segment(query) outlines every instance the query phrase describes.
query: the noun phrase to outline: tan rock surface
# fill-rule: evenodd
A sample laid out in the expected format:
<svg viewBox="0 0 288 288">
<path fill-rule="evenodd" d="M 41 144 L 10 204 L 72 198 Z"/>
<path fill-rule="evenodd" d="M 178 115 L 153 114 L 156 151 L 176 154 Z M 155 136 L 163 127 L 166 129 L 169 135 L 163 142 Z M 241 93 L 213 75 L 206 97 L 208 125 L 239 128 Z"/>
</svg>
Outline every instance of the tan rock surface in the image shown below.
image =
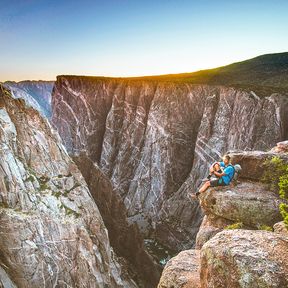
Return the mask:
<svg viewBox="0 0 288 288">
<path fill-rule="evenodd" d="M 206 243 L 201 250 L 201 287 L 225 288 L 229 287 L 238 288 L 257 288 L 255 287 L 270 288 L 274 287 L 281 288 L 288 287 L 288 238 L 273 232 L 263 231 L 239 230 L 229 230 L 220 232 Z"/>
<path fill-rule="evenodd" d="M 288 237 L 288 230 L 284 223 L 284 221 L 282 221 L 277 223 L 273 226 L 274 232 L 275 232 L 283 235 Z"/>
<path fill-rule="evenodd" d="M 274 224 L 282 219 L 279 210 L 279 205 L 283 200 L 280 199 L 278 195 L 268 190 L 265 184 L 253 182 L 246 182 L 242 181 L 237 186 L 233 186 L 210 188 L 200 196 L 201 201 L 201 205 L 206 214 L 211 214 L 236 222 L 241 222 L 248 226 L 257 228 L 261 225 L 273 226 Z"/>
<path fill-rule="evenodd" d="M 199 260 L 200 254 L 199 250 L 186 250 L 179 253 L 179 254 L 168 261 L 164 269 L 159 283 L 157 288 L 200 288 L 200 275 L 199 270 L 200 258 Z"/>
<path fill-rule="evenodd" d="M 223 228 L 232 223 L 232 221 L 230 221 L 224 218 L 215 216 L 211 214 L 209 216 L 205 215 L 203 219 L 202 223 L 196 237 L 196 244 L 195 249 L 201 249 L 204 244 L 215 235 L 223 230 Z"/>
</svg>

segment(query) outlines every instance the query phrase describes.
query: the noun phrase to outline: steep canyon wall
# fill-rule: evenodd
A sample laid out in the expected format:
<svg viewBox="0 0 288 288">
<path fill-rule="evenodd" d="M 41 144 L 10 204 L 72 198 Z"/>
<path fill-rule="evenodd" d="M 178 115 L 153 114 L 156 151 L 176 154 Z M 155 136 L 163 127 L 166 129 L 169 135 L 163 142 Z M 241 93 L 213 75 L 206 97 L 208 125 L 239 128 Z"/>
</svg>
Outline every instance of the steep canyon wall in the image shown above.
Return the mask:
<svg viewBox="0 0 288 288">
<path fill-rule="evenodd" d="M 131 222 L 137 222 L 145 236 L 152 231 L 157 239 L 171 248 L 181 250 L 192 247 L 202 219 L 202 213 L 198 203 L 189 200 L 187 194 L 195 192 L 206 172 L 208 165 L 215 161 L 228 150 L 269 150 L 278 142 L 287 138 L 288 124 L 288 109 L 287 96 L 275 93 L 268 97 L 262 97 L 251 91 L 243 91 L 232 87 L 125 79 L 67 76 L 58 76 L 52 95 L 52 123 L 57 129 L 70 155 L 77 155 L 84 150 L 91 160 L 98 165 L 105 175 L 109 177 L 115 190 L 121 195 L 127 209 L 128 217 Z"/>
</svg>

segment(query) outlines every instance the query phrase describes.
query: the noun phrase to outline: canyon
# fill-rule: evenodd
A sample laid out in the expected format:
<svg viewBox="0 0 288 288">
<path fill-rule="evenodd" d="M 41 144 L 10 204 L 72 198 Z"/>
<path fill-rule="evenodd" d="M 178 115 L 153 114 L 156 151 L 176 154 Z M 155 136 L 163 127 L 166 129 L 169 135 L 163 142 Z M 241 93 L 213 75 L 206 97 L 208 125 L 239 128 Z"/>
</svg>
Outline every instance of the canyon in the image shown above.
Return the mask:
<svg viewBox="0 0 288 288">
<path fill-rule="evenodd" d="M 254 279 L 262 283 L 254 274 L 246 275 L 251 269 L 252 250 L 256 247 L 259 256 L 266 254 L 257 246 L 257 237 L 264 237 L 262 243 L 266 247 L 271 240 L 278 243 L 276 254 L 269 260 L 276 268 L 276 276 L 268 274 L 265 284 L 274 283 L 278 287 L 287 283 L 276 258 L 285 252 L 286 229 L 281 222 L 278 206 L 281 200 L 262 183 L 262 163 L 278 154 L 287 162 L 286 141 L 288 137 L 288 95 L 287 90 L 288 52 L 260 57 L 211 70 L 172 75 L 124 78 L 59 75 L 55 82 L 36 81 L 6 82 L 0 86 L 0 139 L 1 143 L 0 190 L 0 287 L 157 287 L 164 263 L 175 255 L 166 265 L 158 287 L 229 287 L 246 287 Z M 199 189 L 211 163 L 219 160 L 225 152 L 232 156 L 234 162 L 242 165 L 241 181 L 233 187 L 209 189 L 198 201 L 190 197 Z M 168 255 L 167 259 L 159 261 L 147 244 L 155 243 Z M 241 219 L 246 230 L 225 231 L 225 227 Z M 220 268 L 224 266 L 236 275 L 229 283 L 225 281 Z M 246 270 L 235 272 L 231 260 L 239 253 L 239 262 Z M 260 225 L 274 226 L 274 231 L 285 231 L 281 236 L 274 232 L 260 231 Z M 232 252 L 225 251 L 225 240 Z M 233 246 L 236 238 L 240 246 Z M 247 239 L 251 240 L 251 246 L 247 245 Z"/>
<path fill-rule="evenodd" d="M 193 246 L 203 215 L 199 205 L 189 199 L 187 195 L 196 191 L 210 164 L 220 159 L 221 155 L 231 150 L 269 150 L 277 143 L 287 138 L 288 124 L 288 104 L 286 95 L 274 93 L 268 97 L 260 97 L 253 92 L 231 87 L 169 82 L 160 82 L 140 79 L 117 79 L 85 77 L 58 76 L 53 90 L 51 122 L 58 131 L 69 154 L 76 155 L 82 151 L 92 160 L 111 181 L 114 188 L 122 198 L 126 207 L 129 222 L 137 223 L 144 237 L 152 237 L 173 250 L 180 251 Z"/>
<path fill-rule="evenodd" d="M 135 256 L 133 252 L 143 256 L 139 259 L 134 257 L 134 272 L 130 270 L 133 266 L 128 263 L 129 258 L 118 257 L 111 246 L 109 236 L 112 242 L 119 241 L 121 235 L 109 235 L 99 210 L 93 199 L 93 190 L 87 183 L 76 165 L 67 153 L 57 132 L 53 130 L 48 120 L 42 117 L 39 112 L 27 105 L 23 99 L 14 99 L 9 91 L 0 85 L 0 140 L 1 146 L 0 155 L 1 159 L 0 174 L 0 220 L 1 228 L 0 249 L 1 272 L 0 287 L 136 287 L 140 284 L 146 287 L 155 287 L 159 278 L 157 267 L 141 245 L 141 238 L 137 237 L 137 228 L 129 228 L 125 216 L 121 220 L 119 208 L 118 224 L 123 225 L 117 229 L 128 234 L 129 244 L 135 246 L 130 255 Z M 103 178 L 102 173 L 98 171 L 97 180 Z M 104 189 L 108 198 L 108 190 Z"/>
</svg>

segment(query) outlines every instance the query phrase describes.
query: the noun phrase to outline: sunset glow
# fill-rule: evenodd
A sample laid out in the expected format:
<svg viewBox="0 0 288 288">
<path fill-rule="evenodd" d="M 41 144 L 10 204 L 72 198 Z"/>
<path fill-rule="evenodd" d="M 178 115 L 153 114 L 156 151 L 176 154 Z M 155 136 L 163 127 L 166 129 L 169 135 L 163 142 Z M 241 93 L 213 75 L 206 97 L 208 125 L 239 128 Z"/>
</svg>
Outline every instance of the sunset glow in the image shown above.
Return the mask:
<svg viewBox="0 0 288 288">
<path fill-rule="evenodd" d="M 5 0 L 0 11 L 0 34 L 2 39 L 0 49 L 1 60 L 0 81 L 34 79 L 53 80 L 60 74 L 119 76 L 137 76 L 187 72 L 216 67 L 251 58 L 263 54 L 288 51 L 288 40 L 287 35 L 288 21 L 286 16 L 288 1 L 159 1 L 44 1 L 9 1 Z"/>
</svg>

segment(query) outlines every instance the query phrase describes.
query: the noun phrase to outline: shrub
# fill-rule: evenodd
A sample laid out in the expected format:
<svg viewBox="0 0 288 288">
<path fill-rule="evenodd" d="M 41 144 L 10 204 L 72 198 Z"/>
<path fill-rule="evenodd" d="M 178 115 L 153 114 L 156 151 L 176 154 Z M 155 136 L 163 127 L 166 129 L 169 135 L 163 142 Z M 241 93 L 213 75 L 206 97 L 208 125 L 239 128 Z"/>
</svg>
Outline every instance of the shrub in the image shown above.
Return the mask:
<svg viewBox="0 0 288 288">
<path fill-rule="evenodd" d="M 242 222 L 236 222 L 238 223 L 234 223 L 226 226 L 224 229 L 228 230 L 239 229 L 243 228 L 243 226 L 244 226 Z"/>
<path fill-rule="evenodd" d="M 288 205 L 284 203 L 281 203 L 280 206 L 280 212 L 284 220 L 285 225 L 288 230 Z"/>
<path fill-rule="evenodd" d="M 261 230 L 271 231 L 272 233 L 273 229 L 273 228 L 269 226 L 265 225 L 260 225 L 257 227 L 260 231 Z"/>
<path fill-rule="evenodd" d="M 276 156 L 274 156 L 274 157 L 270 159 L 265 161 L 264 166 L 266 171 L 263 178 L 263 181 L 269 184 L 270 188 L 274 190 L 279 192 L 280 199 L 281 198 L 285 200 L 288 200 L 288 164 L 286 164 L 283 160 Z M 287 229 L 288 229 L 288 204 L 284 203 L 281 203 L 279 207 L 282 216 Z"/>
</svg>

